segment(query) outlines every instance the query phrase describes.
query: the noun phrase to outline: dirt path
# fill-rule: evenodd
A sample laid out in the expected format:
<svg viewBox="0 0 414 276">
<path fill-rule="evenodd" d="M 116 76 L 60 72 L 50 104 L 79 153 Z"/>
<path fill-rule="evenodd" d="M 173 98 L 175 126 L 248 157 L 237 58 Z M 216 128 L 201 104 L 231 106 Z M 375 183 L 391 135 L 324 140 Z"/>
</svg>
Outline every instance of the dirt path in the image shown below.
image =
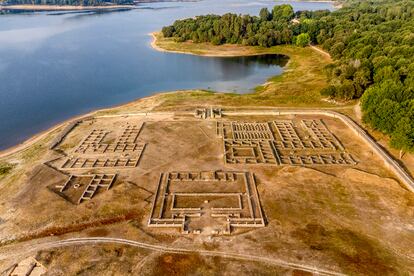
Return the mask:
<svg viewBox="0 0 414 276">
<path fill-rule="evenodd" d="M 254 255 L 239 253 L 220 251 L 201 250 L 172 247 L 145 243 L 126 239 L 102 237 L 94 237 L 92 238 L 75 238 L 52 242 L 39 243 L 32 246 L 27 246 L 23 249 L 19 251 L 13 251 L 12 255 L 10 252 L 0 254 L 0 260 L 7 259 L 24 254 L 34 253 L 40 250 L 43 250 L 67 246 L 104 243 L 121 244 L 160 252 L 178 254 L 190 254 L 197 253 L 204 256 L 213 257 L 219 257 L 238 260 L 249 261 L 254 261 L 274 265 L 291 269 L 296 269 L 320 275 L 341 276 L 346 274 L 322 269 L 312 266 L 290 262 L 275 258 Z"/>
<path fill-rule="evenodd" d="M 362 113 L 360 103 L 359 101 L 358 104 L 357 103 L 354 107 L 354 112 L 356 116 L 356 117 L 360 123 L 362 120 Z"/>
<path fill-rule="evenodd" d="M 330 54 L 327 52 L 321 49 L 320 48 L 313 45 L 310 45 L 311 48 L 320 53 L 330 58 L 331 58 Z"/>
</svg>

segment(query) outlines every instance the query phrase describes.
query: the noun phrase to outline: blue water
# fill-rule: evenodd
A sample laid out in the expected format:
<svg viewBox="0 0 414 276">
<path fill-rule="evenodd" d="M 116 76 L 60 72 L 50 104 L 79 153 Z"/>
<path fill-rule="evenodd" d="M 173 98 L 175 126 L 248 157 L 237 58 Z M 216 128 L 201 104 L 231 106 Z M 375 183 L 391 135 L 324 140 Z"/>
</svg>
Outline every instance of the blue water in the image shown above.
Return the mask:
<svg viewBox="0 0 414 276">
<path fill-rule="evenodd" d="M 182 89 L 210 89 L 226 92 L 248 92 L 271 76 L 281 74 L 284 60 L 275 61 L 268 58 L 213 58 L 158 52 L 150 47 L 151 38 L 148 34 L 172 23 L 176 19 L 211 13 L 222 14 L 228 12 L 257 14 L 262 7 L 271 7 L 276 4 L 287 2 L 236 0 L 206 0 L 199 2 L 184 2 L 143 4 L 140 9 L 110 13 L 48 12 L 0 15 L 0 150 L 21 142 L 34 134 L 70 117 L 90 111 L 94 109 L 116 105 L 158 92 Z M 292 6 L 297 10 L 333 9 L 331 3 L 299 2 L 291 2 Z"/>
</svg>

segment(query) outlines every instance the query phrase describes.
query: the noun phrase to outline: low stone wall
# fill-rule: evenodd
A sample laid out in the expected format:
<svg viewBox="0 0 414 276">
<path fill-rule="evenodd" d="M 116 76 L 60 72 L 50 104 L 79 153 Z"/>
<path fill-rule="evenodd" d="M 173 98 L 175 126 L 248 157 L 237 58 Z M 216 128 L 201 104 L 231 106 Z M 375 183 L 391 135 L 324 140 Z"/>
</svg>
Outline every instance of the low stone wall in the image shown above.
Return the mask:
<svg viewBox="0 0 414 276">
<path fill-rule="evenodd" d="M 57 135 L 53 141 L 52 141 L 50 146 L 49 149 L 52 150 L 60 144 L 64 139 L 78 124 L 82 122 L 82 120 L 77 120 L 68 124 L 62 131 L 58 136 Z"/>
<path fill-rule="evenodd" d="M 339 119 L 345 124 L 358 136 L 362 138 L 365 142 L 383 161 L 386 167 L 393 172 L 404 185 L 408 189 L 414 193 L 414 180 L 412 176 L 395 160 L 367 133 L 357 124 L 347 116 L 337 112 L 329 110 L 299 110 L 293 110 L 265 110 L 243 111 L 230 111 L 222 110 L 222 116 L 261 116 L 265 115 L 272 116 L 295 115 L 321 115 Z M 104 118 L 130 116 L 140 116 L 163 115 L 169 116 L 180 115 L 193 115 L 195 112 L 187 112 L 140 112 L 128 114 L 110 115 L 97 116 L 96 118 Z M 79 122 L 78 121 L 70 124 L 74 124 L 71 129 L 65 130 L 56 139 L 52 144 L 51 148 L 56 147 L 64 138 Z"/>
<path fill-rule="evenodd" d="M 279 110 L 281 111 L 273 110 L 264 110 L 262 111 L 259 110 L 255 111 L 223 111 L 223 115 L 230 116 L 249 116 L 272 115 L 276 116 L 291 115 L 321 115 L 339 119 L 345 124 L 358 136 L 362 138 L 365 142 L 383 161 L 386 167 L 393 172 L 404 185 L 408 189 L 412 192 L 414 192 L 414 180 L 410 174 L 396 161 L 368 134 L 357 124 L 351 119 L 345 115 L 339 113 L 334 111 L 326 110 Z"/>
</svg>

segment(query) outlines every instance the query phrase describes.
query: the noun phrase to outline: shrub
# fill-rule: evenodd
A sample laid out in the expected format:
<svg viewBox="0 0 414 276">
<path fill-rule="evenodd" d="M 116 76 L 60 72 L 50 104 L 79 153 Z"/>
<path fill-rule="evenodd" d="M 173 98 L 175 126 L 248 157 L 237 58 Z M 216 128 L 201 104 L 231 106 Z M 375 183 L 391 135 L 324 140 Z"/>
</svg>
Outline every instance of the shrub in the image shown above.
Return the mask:
<svg viewBox="0 0 414 276">
<path fill-rule="evenodd" d="M 310 43 L 310 37 L 308 33 L 303 33 L 299 35 L 298 35 L 296 39 L 296 45 L 300 47 L 305 47 L 309 45 Z"/>
</svg>

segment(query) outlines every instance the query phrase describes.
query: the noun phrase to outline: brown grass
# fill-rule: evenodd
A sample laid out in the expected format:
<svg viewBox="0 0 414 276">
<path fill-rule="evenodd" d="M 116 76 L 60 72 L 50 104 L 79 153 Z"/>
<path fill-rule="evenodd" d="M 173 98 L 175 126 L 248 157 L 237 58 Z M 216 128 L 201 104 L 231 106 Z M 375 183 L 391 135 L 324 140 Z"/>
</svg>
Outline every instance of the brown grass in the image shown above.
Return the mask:
<svg viewBox="0 0 414 276">
<path fill-rule="evenodd" d="M 315 223 L 310 223 L 303 228 L 295 231 L 292 235 L 303 241 L 311 250 L 322 251 L 331 256 L 339 263 L 346 273 L 368 275 L 398 275 L 399 272 L 396 268 L 397 261 L 394 256 L 374 240 L 368 237 L 350 230 L 346 229 L 326 230 L 322 225 Z"/>
<path fill-rule="evenodd" d="M 157 265 L 154 269 L 154 275 L 189 275 L 193 274 L 201 267 L 205 264 L 202 258 L 197 254 L 180 255 L 178 254 L 165 254 L 158 257 L 156 261 Z"/>
</svg>

